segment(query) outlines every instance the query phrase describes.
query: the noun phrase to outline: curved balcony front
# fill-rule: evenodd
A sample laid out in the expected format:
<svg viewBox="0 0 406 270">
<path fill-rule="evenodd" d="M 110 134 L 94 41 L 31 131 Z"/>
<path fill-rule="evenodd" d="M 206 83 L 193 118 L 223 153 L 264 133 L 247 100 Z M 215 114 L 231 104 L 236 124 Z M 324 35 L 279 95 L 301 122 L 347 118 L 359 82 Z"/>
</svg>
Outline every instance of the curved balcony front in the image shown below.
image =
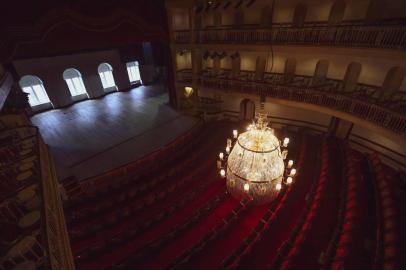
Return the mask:
<svg viewBox="0 0 406 270">
<path fill-rule="evenodd" d="M 214 75 L 210 69 L 197 77 L 197 82 L 200 87 L 220 90 L 226 92 L 236 92 L 278 99 L 311 104 L 325 107 L 329 109 L 346 113 L 371 122 L 379 126 L 387 129 L 400 135 L 406 135 L 406 93 L 402 91 L 398 91 L 389 96 L 383 96 L 381 87 L 362 84 L 357 84 L 355 88 L 351 91 L 345 91 L 345 89 L 343 81 L 331 79 L 319 79 L 308 76 L 287 76 L 283 74 L 269 73 L 265 73 L 263 80 L 254 80 L 255 72 L 247 71 L 241 72 L 237 79 L 231 77 L 231 71 L 227 70 L 223 70 L 218 74 Z M 183 78 L 180 74 L 177 78 Z"/>
<path fill-rule="evenodd" d="M 325 23 L 308 23 L 301 27 L 295 27 L 290 24 L 275 24 L 270 27 L 262 27 L 257 25 L 231 26 L 218 27 L 192 31 L 190 30 L 182 30 L 174 31 L 174 39 L 175 43 L 189 43 L 191 42 L 199 44 L 253 44 L 298 45 L 321 46 L 354 47 L 380 48 L 391 49 L 406 49 L 406 25 L 402 22 L 390 22 L 378 25 L 368 25 L 361 22 L 348 22 L 337 25 L 329 25 Z M 195 36 L 192 41 L 192 35 Z"/>
</svg>

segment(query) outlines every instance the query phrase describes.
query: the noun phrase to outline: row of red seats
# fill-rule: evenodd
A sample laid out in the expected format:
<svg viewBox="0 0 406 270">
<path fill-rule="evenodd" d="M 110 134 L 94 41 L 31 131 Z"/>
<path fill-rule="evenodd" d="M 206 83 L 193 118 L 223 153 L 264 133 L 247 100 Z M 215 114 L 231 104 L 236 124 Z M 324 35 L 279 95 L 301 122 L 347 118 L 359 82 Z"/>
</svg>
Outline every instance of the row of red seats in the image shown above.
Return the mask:
<svg viewBox="0 0 406 270">
<path fill-rule="evenodd" d="M 210 187 L 206 190 L 198 188 L 186 203 L 179 203 L 179 207 L 176 207 L 174 211 L 167 218 L 152 224 L 140 234 L 136 235 L 132 240 L 118 247 L 114 250 L 105 254 L 97 259 L 83 265 L 78 269 L 102 269 L 108 266 L 124 264 L 130 260 L 130 265 L 137 265 L 141 267 L 142 261 L 137 261 L 137 259 L 142 259 L 156 253 L 149 254 L 150 244 L 160 243 L 160 249 L 173 241 L 178 237 L 192 228 L 201 220 L 211 213 L 223 202 L 215 203 L 213 207 L 208 207 L 207 211 L 202 207 L 210 205 L 210 201 L 214 202 L 216 197 L 224 192 L 224 185 L 216 177 L 211 181 L 207 181 Z M 191 222 L 190 217 L 193 217 L 195 210 L 201 208 L 203 215 L 199 215 L 199 219 Z M 168 234 L 171 235 L 172 240 L 168 243 L 164 241 L 160 242 L 159 239 Z M 165 205 L 159 208 L 160 210 L 173 208 L 174 202 L 169 202 Z M 184 195 L 179 197 L 182 202 Z M 202 196 L 207 198 L 202 200 Z M 212 189 L 213 185 L 216 188 Z M 204 186 L 206 183 L 202 183 Z"/>
<path fill-rule="evenodd" d="M 371 261 L 365 253 L 364 243 L 367 236 L 367 231 L 366 227 L 371 225 L 368 220 L 366 188 L 361 169 L 361 162 L 362 156 L 345 146 L 343 150 L 345 158 L 344 168 L 346 172 L 344 176 L 344 185 L 342 191 L 342 197 L 339 215 L 339 221 L 334 235 L 325 253 L 323 269 L 330 269 L 339 270 L 346 269 L 366 269 L 371 267 Z"/>
<path fill-rule="evenodd" d="M 121 186 L 121 181 L 125 182 L 127 178 L 137 175 L 143 175 L 160 170 L 161 166 L 169 161 L 173 158 L 185 153 L 187 149 L 192 150 L 193 148 L 188 146 L 202 139 L 209 130 L 208 124 L 203 125 L 200 121 L 190 131 L 176 138 L 174 141 L 154 152 L 150 153 L 144 157 L 104 174 L 84 180 L 79 183 L 72 183 L 72 181 L 67 181 L 65 186 L 67 193 L 71 193 L 69 190 L 70 186 L 78 190 L 77 184 L 81 192 L 76 192 L 72 193 L 79 195 L 79 197 L 72 197 L 66 206 L 69 208 L 77 206 L 87 201 L 82 197 L 88 194 L 97 192 L 97 190 L 112 186 L 111 179 L 115 179 L 114 183 L 117 187 Z"/>
<path fill-rule="evenodd" d="M 146 244 L 143 248 L 132 254 L 130 258 L 122 262 L 113 265 L 108 269 L 128 269 L 132 265 L 137 265 L 137 260 L 144 259 L 152 254 L 156 252 L 166 244 L 170 242 L 183 233 L 188 229 L 197 224 L 201 219 L 205 217 L 223 201 L 228 196 L 227 192 L 223 192 L 210 200 L 204 205 L 198 209 L 194 211 L 192 215 L 185 220 L 182 224 L 178 224 L 171 230 L 158 238 L 151 241 Z"/>
<path fill-rule="evenodd" d="M 310 188 L 312 181 L 310 181 L 314 171 L 314 168 L 317 163 L 316 155 L 319 143 L 319 138 L 315 139 L 312 135 L 306 136 L 302 142 L 301 153 L 299 157 L 298 167 L 300 167 L 294 183 L 285 202 L 279 211 L 278 215 L 272 223 L 262 235 L 261 241 L 256 242 L 257 244 L 253 246 L 252 251 L 242 258 L 237 268 L 242 269 L 254 268 L 255 269 L 265 269 L 272 263 L 277 253 L 278 249 L 289 236 L 297 222 L 305 204 L 305 197 Z M 309 153 L 308 153 L 307 149 L 317 149 Z"/>
<path fill-rule="evenodd" d="M 320 177 L 318 176 L 314 178 L 312 185 L 309 192 L 307 194 L 305 199 L 306 201 L 306 207 L 301 212 L 299 220 L 290 234 L 290 235 L 282 244 L 278 249 L 277 254 L 274 259 L 270 265 L 269 269 L 276 269 L 281 263 L 285 257 L 292 247 L 293 242 L 294 243 L 297 236 L 301 230 L 305 222 L 309 212 L 311 204 L 313 200 L 316 189 L 317 189 Z M 320 171 L 320 165 L 318 162 L 316 166 L 316 171 Z M 322 147 L 326 147 L 325 143 L 322 143 Z"/>
<path fill-rule="evenodd" d="M 395 186 L 391 178 L 391 174 L 387 171 L 376 153 L 372 153 L 369 157 L 370 166 L 375 176 L 375 194 L 377 205 L 377 212 L 378 222 L 375 264 L 379 267 L 390 270 L 395 269 L 401 269 L 402 265 L 402 239 L 401 241 L 402 224 L 400 221 L 401 216 L 397 208 L 397 204 L 395 198 Z"/>
<path fill-rule="evenodd" d="M 223 260 L 221 264 L 221 268 L 227 268 L 232 269 L 237 268 L 240 264 L 240 262 L 250 254 L 255 246 L 262 240 L 263 236 L 272 224 L 272 223 L 276 221 L 280 211 L 284 205 L 287 198 L 290 193 L 292 186 L 286 187 L 282 190 L 277 199 L 273 202 L 266 213 L 256 227 L 252 231 L 249 236 L 244 239 L 238 248 L 229 256 Z M 302 140 L 299 153 L 297 158 L 298 162 L 297 168 L 299 171 L 302 166 L 305 159 L 306 141 L 306 136 L 302 136 Z"/>
<path fill-rule="evenodd" d="M 99 242 L 98 244 L 83 250 L 79 253 L 75 254 L 75 262 L 78 267 L 81 267 L 85 263 L 92 260 L 96 260 L 100 257 L 111 251 L 111 248 L 116 248 L 124 245 L 132 241 L 143 232 L 149 229 L 156 224 L 161 222 L 166 218 L 170 217 L 176 210 L 181 208 L 195 198 L 204 188 L 204 186 L 189 193 L 185 196 L 176 204 L 172 204 L 171 207 L 166 208 L 155 214 L 149 219 L 140 224 L 136 224 L 132 227 L 122 231 L 110 238 L 104 237 L 103 241 Z M 217 205 L 224 197 L 223 193 L 222 195 L 217 196 L 202 207 L 196 210 L 195 215 L 193 216 L 186 222 L 182 226 L 178 226 L 170 233 L 161 238 L 146 244 L 146 249 L 151 249 L 157 246 L 161 241 L 165 241 L 173 236 L 178 234 L 188 226 L 190 226 L 194 220 L 198 218 L 206 212 L 204 211 L 209 211 Z M 135 256 L 141 253 L 136 253 Z"/>
<path fill-rule="evenodd" d="M 175 258 L 167 267 L 167 269 L 174 269 L 179 267 L 183 264 L 187 263 L 191 258 L 205 247 L 208 243 L 212 241 L 218 237 L 230 226 L 234 223 L 238 221 L 241 216 L 250 206 L 249 201 L 247 200 L 243 200 L 239 203 L 238 207 L 229 213 L 228 213 L 226 217 L 222 219 L 220 223 L 216 224 L 201 240 Z"/>
<path fill-rule="evenodd" d="M 307 198 L 308 202 L 311 201 L 306 207 L 304 214 L 292 234 L 288 241 L 286 241 L 279 251 L 276 260 L 272 267 L 276 269 L 277 263 L 281 269 L 288 269 L 291 267 L 292 261 L 301 251 L 301 247 L 312 224 L 320 206 L 320 201 L 322 196 L 325 191 L 325 185 L 329 168 L 329 149 L 327 141 L 323 140 L 322 144 L 321 153 L 321 162 L 320 173 L 317 185 L 314 190 L 308 194 Z"/>
<path fill-rule="evenodd" d="M 184 189 L 185 183 L 189 185 L 185 187 L 192 193 L 196 190 L 191 189 L 190 185 L 202 179 L 197 172 L 196 173 L 185 178 L 180 178 L 175 181 L 171 181 L 171 185 L 166 189 L 162 190 L 158 190 L 154 193 L 150 194 L 139 200 L 130 203 L 123 208 L 116 211 L 108 216 L 103 217 L 89 225 L 73 231 L 82 232 L 82 237 L 81 241 L 74 242 L 72 246 L 74 250 L 80 249 L 79 247 L 87 246 L 101 239 L 101 235 L 105 238 L 113 232 L 116 232 L 121 230 L 125 230 L 126 227 L 140 222 L 145 214 L 150 215 L 152 211 L 153 205 L 156 205 L 155 209 L 163 204 L 161 201 L 178 199 L 180 194 L 184 194 Z M 211 182 L 205 181 L 203 187 L 205 187 Z M 199 171 L 201 176 L 204 171 L 203 169 Z"/>
<path fill-rule="evenodd" d="M 173 178 L 180 180 L 183 171 L 191 168 L 195 160 L 193 157 L 185 163 L 180 163 L 179 165 L 168 171 L 150 178 L 138 178 L 127 183 L 124 190 L 120 189 L 120 192 L 112 192 L 111 197 L 107 190 L 94 196 L 108 198 L 108 200 L 97 201 L 98 203 L 91 202 L 83 207 L 74 211 L 70 211 L 67 214 L 69 224 L 74 228 L 87 226 L 90 223 L 96 218 L 98 219 L 105 218 L 118 211 L 118 209 L 122 210 L 129 206 L 137 200 L 143 199 L 148 204 L 152 204 L 148 201 L 155 200 L 150 196 L 146 196 L 153 191 L 157 193 L 155 188 L 158 186 L 160 190 L 165 193 L 167 190 L 171 192 L 175 189 L 176 185 L 170 181 Z M 166 194 L 157 194 L 157 197 L 164 197 Z"/>
<path fill-rule="evenodd" d="M 181 144 L 182 148 L 175 151 L 171 146 L 172 152 L 165 148 L 159 152 L 159 157 L 157 157 L 157 152 L 151 155 L 157 158 L 149 167 L 146 163 L 143 168 L 121 176 L 112 176 L 109 174 L 100 178 L 103 180 L 109 177 L 109 182 L 98 186 L 92 189 L 80 197 L 77 197 L 70 200 L 65 204 L 65 208 L 68 212 L 73 211 L 76 209 L 82 209 L 85 204 L 87 207 L 92 203 L 96 205 L 105 200 L 106 196 L 120 195 L 128 190 L 128 188 L 133 186 L 135 182 L 158 177 L 164 177 L 165 174 L 170 175 L 181 169 L 177 165 L 183 161 L 185 155 L 190 155 L 191 162 L 197 157 L 197 153 L 192 151 L 202 138 L 199 136 L 185 145 Z M 146 188 L 149 183 L 140 183 L 139 186 L 140 189 Z M 187 143 L 183 139 L 182 142 Z M 110 180 L 114 178 L 114 182 Z M 147 159 L 151 158 L 149 155 Z M 98 181 L 99 183 L 103 181 Z"/>
<path fill-rule="evenodd" d="M 197 191 L 204 191 L 200 188 L 196 189 L 196 185 L 191 185 L 193 184 L 187 185 L 183 190 L 179 190 L 178 195 L 173 192 L 169 201 L 167 196 L 163 202 L 155 205 L 151 205 L 143 210 L 142 213 L 137 213 L 134 217 L 134 222 L 119 224 L 117 230 L 114 230 L 119 233 L 129 229 L 133 225 L 142 225 L 147 222 L 150 226 L 144 230 L 142 235 L 137 236 L 137 238 L 143 238 L 144 235 L 149 235 L 150 231 L 154 231 L 155 227 L 159 227 L 160 222 L 165 222 L 162 218 L 158 224 L 149 222 L 148 216 L 153 216 L 156 214 L 161 216 L 162 209 L 173 208 L 185 195 L 190 193 L 195 196 Z M 116 261 L 120 261 L 124 257 L 137 249 L 135 247 L 140 245 L 141 241 L 134 242 L 134 240 L 117 248 L 113 251 L 103 255 L 102 257 L 89 262 L 80 267 L 84 269 L 98 269 L 102 266 L 106 266 Z M 190 175 L 190 171 L 194 171 L 186 168 L 182 168 L 189 180 L 194 181 L 203 180 L 205 181 L 199 181 L 202 183 L 201 188 L 206 187 L 218 178 L 212 177 L 208 179 L 202 179 L 196 175 Z M 201 165 L 205 160 L 207 164 L 211 164 L 213 168 L 216 167 L 212 164 L 207 162 L 204 155 L 198 151 L 194 151 L 199 157 L 201 162 L 196 162 Z M 195 170 L 201 173 L 200 174 L 202 177 L 208 169 L 203 166 L 195 166 L 199 169 Z M 212 143 L 219 141 L 219 136 L 211 136 Z M 176 184 L 172 179 L 168 179 L 170 185 Z M 186 204 L 181 204 L 179 208 L 175 209 L 185 208 Z M 117 250 L 123 250 L 122 254 L 117 254 Z M 162 190 L 156 190 L 157 195 L 162 192 Z M 176 215 L 175 211 L 170 215 Z M 175 180 L 177 181 L 186 182 L 183 180 Z M 189 156 L 185 156 L 185 159 Z M 166 214 L 164 217 L 168 217 Z M 145 222 L 142 221 L 143 218 Z"/>
<path fill-rule="evenodd" d="M 325 149 L 322 153 L 322 164 L 319 182 L 315 193 L 314 198 L 307 217 L 301 230 L 297 236 L 294 243 L 285 260 L 282 264 L 282 269 L 295 269 L 302 267 L 305 269 L 314 269 L 320 267 L 321 259 L 323 253 L 328 246 L 330 240 L 334 233 L 334 229 L 338 221 L 338 214 L 340 203 L 340 194 L 336 191 L 342 189 L 342 175 L 343 171 L 342 164 L 342 158 L 339 146 L 339 141 L 333 138 L 329 138 Z"/>
</svg>

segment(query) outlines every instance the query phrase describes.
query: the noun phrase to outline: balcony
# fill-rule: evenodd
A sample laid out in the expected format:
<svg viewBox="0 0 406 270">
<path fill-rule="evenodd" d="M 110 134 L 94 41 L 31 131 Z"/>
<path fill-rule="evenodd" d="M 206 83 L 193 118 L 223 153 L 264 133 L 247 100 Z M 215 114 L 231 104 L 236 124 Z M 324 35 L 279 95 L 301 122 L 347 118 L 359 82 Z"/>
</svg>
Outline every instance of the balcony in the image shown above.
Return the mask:
<svg viewBox="0 0 406 270">
<path fill-rule="evenodd" d="M 197 81 L 203 87 L 221 90 L 227 92 L 237 92 L 287 100 L 312 104 L 329 108 L 334 110 L 341 111 L 372 122 L 380 126 L 402 135 L 406 134 L 406 93 L 402 91 L 398 91 L 390 96 L 384 97 L 381 95 L 382 91 L 380 87 L 363 84 L 357 84 L 355 88 L 351 91 L 345 91 L 344 85 L 343 81 L 331 79 L 319 79 L 308 76 L 287 76 L 283 74 L 269 73 L 265 73 L 263 80 L 254 80 L 255 73 L 251 71 L 241 71 L 237 79 L 233 79 L 230 70 L 221 70 L 219 74 L 214 74 L 213 70 L 209 69 L 200 75 Z"/>
<path fill-rule="evenodd" d="M 5 252 L 0 261 L 0 269 L 50 269 L 54 270 L 61 269 L 74 269 L 73 261 L 64 217 L 58 183 L 52 159 L 47 146 L 42 140 L 37 128 L 29 125 L 25 117 L 14 116 L 3 116 L 0 120 L 3 128 L 0 134 L 0 171 L 1 184 L 0 195 L 0 209 L 2 224 L 5 233 L 1 234 L 0 239 Z"/>
<path fill-rule="evenodd" d="M 360 22 L 348 22 L 337 25 L 328 25 L 324 23 L 308 23 L 301 27 L 294 27 L 290 24 L 275 24 L 271 27 L 264 28 L 257 25 L 248 25 L 237 28 L 230 26 L 226 26 L 219 28 L 210 28 L 195 31 L 196 35 L 196 43 L 201 44 L 259 44 L 294 45 L 326 46 L 349 47 L 383 48 L 388 49 L 406 49 L 406 25 L 402 22 L 387 23 L 380 25 L 366 25 Z M 174 31 L 174 38 L 176 43 L 191 43 L 191 31 L 187 30 Z"/>
</svg>

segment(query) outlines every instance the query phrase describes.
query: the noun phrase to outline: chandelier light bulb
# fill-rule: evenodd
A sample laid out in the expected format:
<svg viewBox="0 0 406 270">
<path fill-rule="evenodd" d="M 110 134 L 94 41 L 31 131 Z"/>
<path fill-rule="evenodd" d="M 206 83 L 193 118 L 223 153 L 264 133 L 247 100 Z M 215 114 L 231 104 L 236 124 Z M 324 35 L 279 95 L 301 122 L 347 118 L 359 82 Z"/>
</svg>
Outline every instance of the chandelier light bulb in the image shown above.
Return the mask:
<svg viewBox="0 0 406 270">
<path fill-rule="evenodd" d="M 237 140 L 238 132 L 237 130 L 233 130 L 233 134 L 235 140 L 236 138 Z"/>
<path fill-rule="evenodd" d="M 296 173 L 296 169 L 294 168 L 292 168 L 290 172 L 290 176 L 294 176 Z"/>
<path fill-rule="evenodd" d="M 220 152 L 219 155 L 220 160 L 223 160 L 224 159 L 224 155 L 223 152 Z"/>
<path fill-rule="evenodd" d="M 287 147 L 290 141 L 290 139 L 289 138 L 285 138 L 283 142 L 283 147 Z"/>
<path fill-rule="evenodd" d="M 221 169 L 220 171 L 220 175 L 223 179 L 225 177 L 225 173 L 226 174 L 224 169 Z"/>
<path fill-rule="evenodd" d="M 292 167 L 294 162 L 292 161 L 294 160 L 289 160 L 287 166 L 287 168 L 291 168 Z"/>
<path fill-rule="evenodd" d="M 217 168 L 220 169 L 221 169 L 222 165 L 222 162 L 219 160 L 217 160 Z"/>
<path fill-rule="evenodd" d="M 275 188 L 277 189 L 275 190 L 279 190 L 277 191 L 281 190 L 281 186 L 282 188 L 281 184 L 277 183 L 279 184 L 276 184 Z"/>
<path fill-rule="evenodd" d="M 248 183 L 245 183 L 244 186 L 244 191 L 248 192 L 250 187 Z"/>
<path fill-rule="evenodd" d="M 286 180 L 287 184 L 291 184 L 293 181 L 292 177 L 289 176 L 289 178 L 288 176 Z"/>
<path fill-rule="evenodd" d="M 229 154 L 230 152 L 230 147 L 228 145 L 226 148 L 226 153 Z"/>
</svg>

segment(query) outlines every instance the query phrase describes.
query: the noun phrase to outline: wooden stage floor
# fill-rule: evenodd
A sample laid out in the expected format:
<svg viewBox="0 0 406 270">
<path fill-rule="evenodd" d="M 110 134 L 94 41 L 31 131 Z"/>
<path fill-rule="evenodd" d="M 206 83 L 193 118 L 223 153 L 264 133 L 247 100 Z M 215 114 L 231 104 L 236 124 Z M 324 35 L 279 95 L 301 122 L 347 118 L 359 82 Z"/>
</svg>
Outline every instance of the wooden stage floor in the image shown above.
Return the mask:
<svg viewBox="0 0 406 270">
<path fill-rule="evenodd" d="M 110 94 L 100 99 L 83 101 L 66 108 L 52 110 L 37 114 L 31 117 L 32 124 L 38 126 L 45 142 L 50 146 L 56 165 L 58 177 L 61 181 L 72 174 L 79 179 L 84 179 L 110 170 L 135 160 L 157 149 L 171 141 L 189 129 L 196 123 L 198 119 L 180 114 L 168 105 L 168 96 L 162 85 L 153 86 L 142 86 L 127 92 L 119 92 Z"/>
</svg>

